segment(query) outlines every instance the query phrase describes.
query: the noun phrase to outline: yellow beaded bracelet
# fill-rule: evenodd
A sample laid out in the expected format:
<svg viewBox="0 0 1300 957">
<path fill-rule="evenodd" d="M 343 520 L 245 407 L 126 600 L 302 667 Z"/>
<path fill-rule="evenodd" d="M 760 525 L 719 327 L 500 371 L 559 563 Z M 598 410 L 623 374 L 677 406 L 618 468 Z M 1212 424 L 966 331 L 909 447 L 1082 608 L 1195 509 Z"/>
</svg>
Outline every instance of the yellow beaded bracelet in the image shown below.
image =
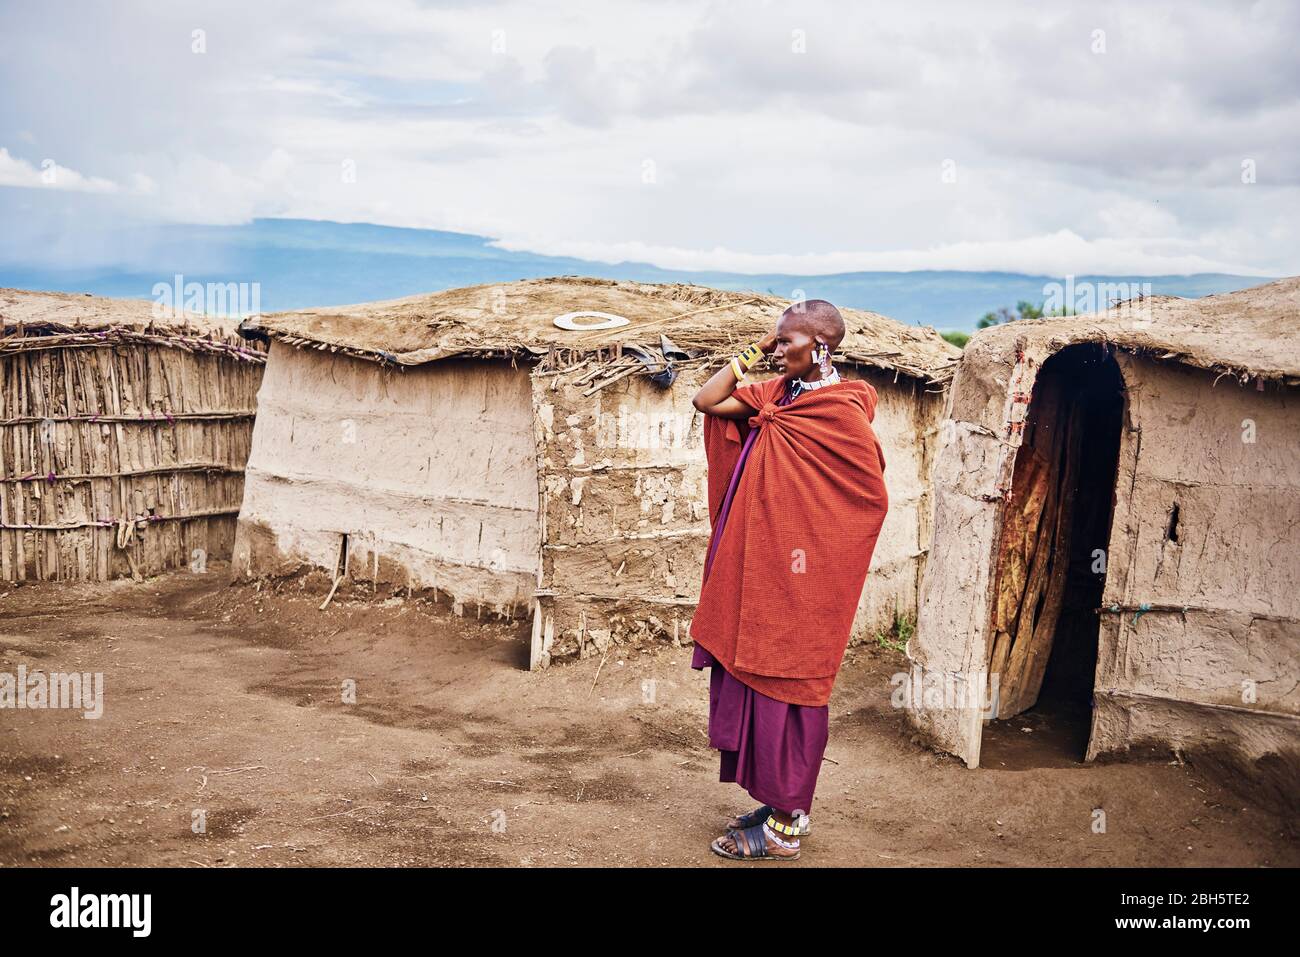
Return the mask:
<svg viewBox="0 0 1300 957">
<path fill-rule="evenodd" d="M 732 369 L 738 380 L 743 378 L 747 371 L 757 364 L 763 356 L 763 352 L 757 343 L 749 346 L 730 360 Z"/>
<path fill-rule="evenodd" d="M 737 357 L 746 370 L 750 369 L 759 362 L 763 355 L 762 351 L 759 345 L 756 343 L 751 345 L 741 352 Z"/>
</svg>

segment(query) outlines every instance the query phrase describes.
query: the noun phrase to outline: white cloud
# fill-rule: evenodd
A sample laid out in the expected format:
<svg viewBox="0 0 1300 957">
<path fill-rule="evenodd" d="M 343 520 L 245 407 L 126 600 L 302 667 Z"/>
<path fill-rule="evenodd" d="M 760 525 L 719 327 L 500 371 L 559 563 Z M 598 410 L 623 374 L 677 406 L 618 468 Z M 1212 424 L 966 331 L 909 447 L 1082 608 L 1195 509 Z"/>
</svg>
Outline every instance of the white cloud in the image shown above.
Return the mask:
<svg viewBox="0 0 1300 957">
<path fill-rule="evenodd" d="M 0 147 L 0 186 L 25 188 L 65 190 L 78 192 L 109 193 L 118 191 L 118 185 L 111 181 L 100 177 L 86 176 L 76 171 L 60 165 L 51 159 L 41 160 L 39 169 L 30 162 L 10 155 L 7 148 Z"/>
<path fill-rule="evenodd" d="M 1088 240 L 1065 228 L 1054 233 L 1012 240 L 950 243 L 923 249 L 801 254 L 748 254 L 722 248 L 703 250 L 651 246 L 635 242 L 610 245 L 577 241 L 557 243 L 540 238 L 503 240 L 492 243 L 505 249 L 535 251 L 612 263 L 624 261 L 653 262 L 666 268 L 727 271 L 750 274 L 779 273 L 818 275 L 863 271 L 962 270 L 970 271 L 1005 270 L 1012 261 L 1019 272 L 1038 275 L 1125 274 L 1179 274 L 1241 271 L 1246 274 L 1265 275 L 1269 273 L 1210 258 L 1214 253 L 1213 244 L 1166 238 L 1154 242 L 1132 239 Z"/>
<path fill-rule="evenodd" d="M 110 11 L 88 6 L 72 19 L 39 5 L 0 7 L 0 36 L 21 37 L 0 60 L 0 83 L 25 91 L 0 103 L 0 137 L 33 142 L 95 178 L 66 170 L 61 189 L 119 190 L 137 212 L 177 221 L 227 223 L 284 215 L 452 229 L 499 237 L 512 248 L 738 271 L 939 268 L 1096 272 L 1300 273 L 1300 230 L 1288 213 L 1300 205 L 1300 61 L 1292 50 L 1300 6 L 1266 0 L 1248 6 L 1161 0 L 1150 2 L 855 5 L 820 2 L 579 2 L 545 10 L 518 0 L 485 4 L 323 1 L 277 4 L 237 0 L 219 6 L 122 1 Z M 2 154 L 0 185 L 35 186 L 36 165 Z M 207 53 L 191 53 L 191 30 L 206 30 Z M 941 163 L 955 161 L 956 182 L 941 182 Z M 1256 183 L 1241 182 L 1244 160 L 1255 162 Z M 1105 31 L 1105 53 L 1094 52 L 1095 30 Z M 339 175 L 344 160 L 354 163 L 355 182 Z M 807 52 L 793 52 L 794 31 L 801 31 Z"/>
</svg>

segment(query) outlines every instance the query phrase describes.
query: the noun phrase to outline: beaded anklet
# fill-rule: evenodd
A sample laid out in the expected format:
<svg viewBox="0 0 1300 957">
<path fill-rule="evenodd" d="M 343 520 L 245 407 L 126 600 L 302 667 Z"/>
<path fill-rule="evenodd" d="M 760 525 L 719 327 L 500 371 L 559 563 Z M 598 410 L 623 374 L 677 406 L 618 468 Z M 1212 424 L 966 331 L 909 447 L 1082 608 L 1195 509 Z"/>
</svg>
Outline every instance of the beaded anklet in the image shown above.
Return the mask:
<svg viewBox="0 0 1300 957">
<path fill-rule="evenodd" d="M 769 816 L 768 821 L 764 823 L 763 828 L 765 836 L 769 838 L 778 845 L 788 850 L 794 850 L 800 847 L 800 843 L 797 838 L 792 842 L 787 842 L 781 839 L 772 828 L 771 824 L 775 823 L 773 818 Z M 776 824 L 779 828 L 782 825 Z"/>
<path fill-rule="evenodd" d="M 789 825 L 783 824 L 776 820 L 774 815 L 769 815 L 766 822 L 772 829 L 788 836 L 796 836 L 801 832 L 798 824 Z"/>
</svg>

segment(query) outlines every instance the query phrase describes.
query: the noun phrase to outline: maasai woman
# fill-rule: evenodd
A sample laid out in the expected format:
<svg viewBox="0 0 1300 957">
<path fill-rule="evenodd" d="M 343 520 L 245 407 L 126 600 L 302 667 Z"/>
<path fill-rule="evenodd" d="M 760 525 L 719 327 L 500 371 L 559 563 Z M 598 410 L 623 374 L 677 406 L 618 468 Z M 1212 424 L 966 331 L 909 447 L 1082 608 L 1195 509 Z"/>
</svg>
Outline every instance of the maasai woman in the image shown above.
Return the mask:
<svg viewBox="0 0 1300 957">
<path fill-rule="evenodd" d="M 712 851 L 730 859 L 797 860 L 828 735 L 828 701 L 887 504 L 883 480 L 884 460 L 870 426 L 876 393 L 867 382 L 842 380 L 828 359 L 845 335 L 840 311 L 821 299 L 788 308 L 772 333 L 740 354 L 710 379 L 692 401 L 704 415 L 712 532 L 704 565 L 704 583 L 690 631 L 696 643 L 691 668 L 710 667 L 709 738 L 721 754 L 720 780 L 740 784 L 762 805 L 730 820 L 728 834 L 713 841 Z M 782 377 L 737 388 L 744 373 L 768 353 Z"/>
</svg>

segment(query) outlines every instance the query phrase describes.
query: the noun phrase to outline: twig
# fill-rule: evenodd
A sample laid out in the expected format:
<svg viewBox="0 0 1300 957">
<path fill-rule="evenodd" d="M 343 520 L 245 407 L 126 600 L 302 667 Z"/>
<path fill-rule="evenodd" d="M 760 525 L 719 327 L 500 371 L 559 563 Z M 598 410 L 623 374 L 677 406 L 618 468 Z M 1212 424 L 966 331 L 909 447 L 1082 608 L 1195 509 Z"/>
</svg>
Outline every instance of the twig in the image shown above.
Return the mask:
<svg viewBox="0 0 1300 957">
<path fill-rule="evenodd" d="M 339 575 L 335 579 L 331 589 L 323 603 L 319 606 L 319 610 L 324 611 L 333 597 L 339 585 L 345 576 L 343 575 Z"/>
<path fill-rule="evenodd" d="M 607 659 L 609 654 L 609 650 L 606 650 L 596 671 L 596 673 L 589 691 L 589 696 L 593 693 L 600 674 Z"/>
<path fill-rule="evenodd" d="M 616 360 L 612 362 L 597 366 L 575 380 L 571 383 L 575 386 L 582 385 L 602 375 L 625 368 L 634 369 L 641 364 L 640 360 L 634 360 L 630 362 Z"/>
<path fill-rule="evenodd" d="M 638 363 L 636 366 L 630 367 L 603 381 L 594 386 L 583 393 L 584 397 L 588 397 L 592 395 L 596 392 L 617 381 L 619 381 L 635 373 L 642 363 Z"/>
<path fill-rule="evenodd" d="M 564 368 L 551 370 L 548 370 L 548 374 L 560 375 L 561 376 L 572 373 L 586 365 L 592 361 L 590 357 L 586 357 L 580 361 Z"/>
</svg>

